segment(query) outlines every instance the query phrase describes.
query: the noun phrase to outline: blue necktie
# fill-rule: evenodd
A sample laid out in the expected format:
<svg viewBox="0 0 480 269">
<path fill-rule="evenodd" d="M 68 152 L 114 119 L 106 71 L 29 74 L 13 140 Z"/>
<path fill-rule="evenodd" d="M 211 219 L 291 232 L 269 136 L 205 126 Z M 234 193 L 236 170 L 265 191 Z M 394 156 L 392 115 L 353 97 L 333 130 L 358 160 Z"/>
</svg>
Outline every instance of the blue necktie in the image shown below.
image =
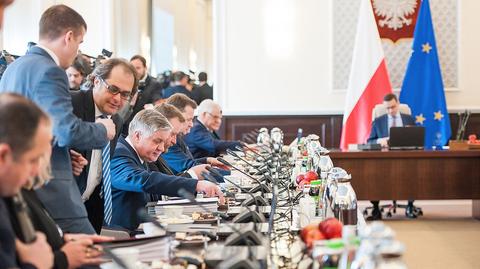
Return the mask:
<svg viewBox="0 0 480 269">
<path fill-rule="evenodd" d="M 102 189 L 104 201 L 104 222 L 108 225 L 110 225 L 112 217 L 112 199 L 111 186 L 110 163 L 110 141 L 102 150 L 102 172 L 103 182 Z"/>
</svg>

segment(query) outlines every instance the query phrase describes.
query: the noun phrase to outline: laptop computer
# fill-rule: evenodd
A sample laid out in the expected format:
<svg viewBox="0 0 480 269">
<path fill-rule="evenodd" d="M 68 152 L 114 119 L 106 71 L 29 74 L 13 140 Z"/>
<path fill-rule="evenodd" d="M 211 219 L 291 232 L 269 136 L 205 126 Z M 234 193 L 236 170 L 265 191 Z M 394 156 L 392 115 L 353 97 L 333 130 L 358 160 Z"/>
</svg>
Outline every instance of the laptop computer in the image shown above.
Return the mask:
<svg viewBox="0 0 480 269">
<path fill-rule="evenodd" d="M 389 145 L 389 149 L 394 150 L 402 150 L 423 149 L 424 147 L 425 131 L 425 127 L 415 126 L 409 127 L 391 127 L 390 130 Z"/>
</svg>

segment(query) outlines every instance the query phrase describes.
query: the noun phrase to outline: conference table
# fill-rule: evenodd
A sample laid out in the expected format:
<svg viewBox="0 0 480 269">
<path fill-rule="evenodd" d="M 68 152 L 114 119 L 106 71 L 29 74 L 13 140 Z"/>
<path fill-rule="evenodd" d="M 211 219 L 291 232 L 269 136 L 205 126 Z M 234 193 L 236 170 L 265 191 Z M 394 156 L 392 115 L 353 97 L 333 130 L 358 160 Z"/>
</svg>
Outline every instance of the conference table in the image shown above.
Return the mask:
<svg viewBox="0 0 480 269">
<path fill-rule="evenodd" d="M 475 218 L 480 219 L 480 150 L 400 150 L 394 151 L 390 150 L 374 151 L 349 151 L 331 150 L 330 156 L 336 166 L 344 168 L 352 175 L 352 184 L 359 200 L 406 200 L 469 199 L 473 200 L 472 213 Z"/>
</svg>

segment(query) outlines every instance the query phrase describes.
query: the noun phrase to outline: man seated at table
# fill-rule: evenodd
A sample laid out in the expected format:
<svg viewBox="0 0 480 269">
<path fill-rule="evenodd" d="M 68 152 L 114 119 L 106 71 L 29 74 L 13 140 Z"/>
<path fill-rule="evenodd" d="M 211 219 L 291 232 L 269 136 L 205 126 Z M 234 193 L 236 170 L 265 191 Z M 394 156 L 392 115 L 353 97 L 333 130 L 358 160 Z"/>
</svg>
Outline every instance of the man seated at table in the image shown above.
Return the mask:
<svg viewBox="0 0 480 269">
<path fill-rule="evenodd" d="M 131 121 L 127 138 L 120 138 L 111 162 L 113 213 L 111 226 L 125 228 L 129 230 L 135 230 L 142 221 L 137 216 L 137 210 L 144 207 L 149 200 L 149 194 L 173 196 L 178 196 L 177 191 L 182 188 L 192 193 L 202 192 L 209 196 L 219 196 L 223 204 L 223 195 L 218 186 L 206 181 L 170 175 L 159 172 L 150 171 L 147 166 L 147 162 L 152 162 L 157 160 L 161 153 L 165 152 L 165 143 L 169 138 L 173 127 L 164 116 L 157 111 L 149 109 L 140 111 Z"/>
<path fill-rule="evenodd" d="M 223 153 L 228 149 L 234 150 L 237 146 L 241 146 L 240 141 L 231 141 L 221 140 L 216 131 L 219 131 L 222 121 L 222 111 L 220 106 L 211 99 L 206 99 L 198 106 L 198 116 L 195 121 L 190 133 L 185 136 L 185 141 L 189 148 L 192 154 L 195 158 L 208 157 L 216 157 Z"/>
<path fill-rule="evenodd" d="M 381 144 L 382 147 L 388 147 L 390 127 L 401 127 L 411 125 L 415 125 L 415 122 L 411 115 L 400 113 L 399 108 L 400 104 L 396 95 L 391 93 L 384 96 L 383 101 L 383 105 L 385 106 L 387 113 L 374 119 L 371 129 L 370 135 L 367 141 L 369 143 L 376 143 Z M 379 206 L 379 201 L 371 201 L 373 205 L 372 215 L 367 219 L 372 220 L 376 220 L 381 219 L 381 212 Z M 415 218 L 413 200 L 409 200 L 405 215 L 410 218 Z"/>
<path fill-rule="evenodd" d="M 185 119 L 185 123 L 182 129 L 176 139 L 176 143 L 166 152 L 162 156 L 173 172 L 177 173 L 189 169 L 195 165 L 204 164 L 208 164 L 216 166 L 222 166 L 222 163 L 212 157 L 194 158 L 188 146 L 185 142 L 184 138 L 191 130 L 193 126 L 194 114 L 194 110 L 198 107 L 194 100 L 183 94 L 177 93 L 167 98 L 166 103 L 174 106 L 179 110 Z"/>
</svg>

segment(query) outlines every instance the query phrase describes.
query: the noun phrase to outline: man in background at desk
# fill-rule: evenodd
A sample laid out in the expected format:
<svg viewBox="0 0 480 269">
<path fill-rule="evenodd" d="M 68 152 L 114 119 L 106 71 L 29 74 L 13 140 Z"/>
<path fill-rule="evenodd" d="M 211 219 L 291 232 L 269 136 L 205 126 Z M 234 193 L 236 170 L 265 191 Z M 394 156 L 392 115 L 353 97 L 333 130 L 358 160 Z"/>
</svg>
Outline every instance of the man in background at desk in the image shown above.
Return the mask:
<svg viewBox="0 0 480 269">
<path fill-rule="evenodd" d="M 144 207 L 150 199 L 149 194 L 160 195 L 177 196 L 178 190 L 185 189 L 191 193 L 204 192 L 208 197 L 219 196 L 223 204 L 223 195 L 218 186 L 210 182 L 166 174 L 159 172 L 150 171 L 146 162 L 154 162 L 165 150 L 165 144 L 170 138 L 172 127 L 166 118 L 158 111 L 149 109 L 138 112 L 130 124 L 128 137 L 126 139 L 120 138 L 115 151 L 111 164 L 113 209 L 112 226 L 125 228 L 129 230 L 135 230 L 141 222 L 137 216 L 137 210 Z"/>
<path fill-rule="evenodd" d="M 369 144 L 376 143 L 381 144 L 382 147 L 388 147 L 389 135 L 391 127 L 401 127 L 411 125 L 415 125 L 415 121 L 410 115 L 406 114 L 400 113 L 399 108 L 400 104 L 396 95 L 391 93 L 384 96 L 383 103 L 386 109 L 387 113 L 378 117 L 373 121 L 370 135 L 367 141 Z M 377 220 L 382 218 L 379 206 L 379 201 L 371 201 L 373 205 L 372 215 L 367 220 Z M 410 218 L 415 218 L 416 216 L 414 213 L 413 200 L 409 200 L 405 215 Z"/>
<path fill-rule="evenodd" d="M 216 157 L 223 153 L 228 149 L 234 150 L 238 147 L 242 147 L 241 141 L 231 141 L 221 140 L 218 134 L 216 133 L 220 128 L 222 121 L 222 111 L 220 106 L 211 99 L 206 99 L 198 106 L 198 116 L 194 123 L 190 133 L 185 136 L 185 141 L 189 148 L 192 154 L 195 158 L 210 157 Z"/>
</svg>

